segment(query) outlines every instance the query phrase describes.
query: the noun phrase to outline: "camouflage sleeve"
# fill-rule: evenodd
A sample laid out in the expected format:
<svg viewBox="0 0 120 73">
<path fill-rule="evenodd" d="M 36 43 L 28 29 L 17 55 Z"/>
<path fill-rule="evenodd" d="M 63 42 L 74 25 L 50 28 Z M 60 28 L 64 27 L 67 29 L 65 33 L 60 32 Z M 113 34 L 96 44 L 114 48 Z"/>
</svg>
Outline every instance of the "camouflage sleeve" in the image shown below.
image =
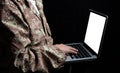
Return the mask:
<svg viewBox="0 0 120 73">
<path fill-rule="evenodd" d="M 27 25 L 30 25 L 26 23 L 24 18 L 23 17 L 23 16 L 19 10 L 16 6 L 14 6 L 13 2 L 9 2 L 12 4 L 7 3 L 4 5 L 0 12 L 1 13 L 1 17 L 0 20 L 2 23 L 3 24 L 14 34 L 14 38 L 12 40 L 12 46 L 11 50 L 13 50 L 13 52 L 15 55 L 14 65 L 19 68 L 23 70 L 23 72 L 25 72 L 29 71 L 29 70 L 34 72 L 36 71 L 40 71 L 44 73 L 49 73 L 49 69 L 50 70 L 54 68 L 58 68 L 62 66 L 65 61 L 66 57 L 65 54 L 52 44 L 52 41 L 51 43 L 52 38 L 49 36 L 41 35 L 41 38 L 37 39 L 40 41 L 34 44 L 33 43 L 32 39 L 30 37 L 30 33 L 29 26 Z M 42 28 L 40 31 L 39 29 L 39 33 L 37 31 L 33 32 L 33 34 L 32 35 L 36 33 L 41 34 L 43 32 Z M 49 37 L 49 41 L 48 39 Z M 47 44 L 46 42 L 47 40 Z"/>
</svg>

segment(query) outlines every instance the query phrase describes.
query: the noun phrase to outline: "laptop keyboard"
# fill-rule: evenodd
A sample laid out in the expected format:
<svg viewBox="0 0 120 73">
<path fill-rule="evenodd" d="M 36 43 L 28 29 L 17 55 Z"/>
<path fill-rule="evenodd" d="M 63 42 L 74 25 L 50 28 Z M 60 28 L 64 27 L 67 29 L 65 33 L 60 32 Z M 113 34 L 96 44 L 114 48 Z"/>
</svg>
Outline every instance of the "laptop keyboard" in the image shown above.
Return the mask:
<svg viewBox="0 0 120 73">
<path fill-rule="evenodd" d="M 78 54 L 70 54 L 70 56 L 72 59 L 77 58 L 81 58 L 88 57 L 92 56 L 80 45 L 82 44 L 73 44 L 75 45 L 70 45 L 70 46 L 75 48 L 78 49 Z"/>
</svg>

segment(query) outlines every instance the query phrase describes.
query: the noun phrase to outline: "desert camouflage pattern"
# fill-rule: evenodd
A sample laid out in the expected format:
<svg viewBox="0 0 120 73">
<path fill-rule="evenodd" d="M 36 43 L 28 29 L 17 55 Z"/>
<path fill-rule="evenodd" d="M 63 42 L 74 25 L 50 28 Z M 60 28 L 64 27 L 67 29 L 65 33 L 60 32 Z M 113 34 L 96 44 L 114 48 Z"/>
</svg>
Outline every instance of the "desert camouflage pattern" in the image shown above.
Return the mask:
<svg viewBox="0 0 120 73">
<path fill-rule="evenodd" d="M 13 52 L 15 54 L 14 65 L 19 68 L 23 70 L 23 72 L 31 71 L 36 72 L 34 71 L 39 71 L 45 73 L 49 73 L 49 69 L 59 68 L 64 64 L 66 57 L 64 53 L 54 46 L 53 45 L 53 40 L 51 37 L 51 32 L 46 19 L 45 15 L 43 11 L 43 7 L 42 0 L 35 0 L 37 8 L 38 8 L 39 12 L 39 15 L 36 11 L 32 5 L 29 0 L 0 0 L 0 3 L 2 6 L 0 10 L 0 22 L 6 27 L 14 34 L 14 38 L 12 40 L 12 48 L 10 48 Z M 1 34 L 0 36 L 2 36 Z"/>
</svg>

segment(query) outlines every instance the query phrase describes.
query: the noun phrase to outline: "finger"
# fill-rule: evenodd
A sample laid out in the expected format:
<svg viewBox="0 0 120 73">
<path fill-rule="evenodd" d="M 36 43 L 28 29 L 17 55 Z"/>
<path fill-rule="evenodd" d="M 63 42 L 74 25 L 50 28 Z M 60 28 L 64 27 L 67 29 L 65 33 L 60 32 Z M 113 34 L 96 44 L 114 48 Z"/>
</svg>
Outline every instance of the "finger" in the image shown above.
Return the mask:
<svg viewBox="0 0 120 73">
<path fill-rule="evenodd" d="M 71 50 L 77 51 L 79 50 L 73 47 L 69 46 L 68 46 Z"/>
<path fill-rule="evenodd" d="M 70 48 L 69 53 L 73 54 L 77 54 L 78 52 L 75 50 L 71 49 Z"/>
<path fill-rule="evenodd" d="M 78 49 L 74 48 L 71 48 L 71 50 L 78 52 Z"/>
</svg>

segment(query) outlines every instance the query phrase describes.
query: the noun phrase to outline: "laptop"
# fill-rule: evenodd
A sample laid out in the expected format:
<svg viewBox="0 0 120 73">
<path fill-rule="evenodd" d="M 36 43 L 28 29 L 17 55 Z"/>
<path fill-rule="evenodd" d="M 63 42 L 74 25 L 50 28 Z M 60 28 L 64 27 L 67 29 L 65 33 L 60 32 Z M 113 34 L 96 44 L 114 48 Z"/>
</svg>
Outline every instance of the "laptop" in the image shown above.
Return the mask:
<svg viewBox="0 0 120 73">
<path fill-rule="evenodd" d="M 104 14 L 94 10 L 90 9 L 89 12 L 90 10 L 89 14 L 90 13 L 89 15 L 87 27 L 85 35 L 84 40 L 83 42 L 73 43 L 66 44 L 73 47 L 77 49 L 78 49 L 78 53 L 77 55 L 73 54 L 69 54 L 67 57 L 66 61 L 67 63 L 70 62 L 75 62 L 79 61 L 77 62 L 84 61 L 93 60 L 97 59 L 100 55 L 100 50 L 102 46 L 103 37 L 105 33 L 106 23 L 107 25 L 108 16 Z"/>
</svg>

